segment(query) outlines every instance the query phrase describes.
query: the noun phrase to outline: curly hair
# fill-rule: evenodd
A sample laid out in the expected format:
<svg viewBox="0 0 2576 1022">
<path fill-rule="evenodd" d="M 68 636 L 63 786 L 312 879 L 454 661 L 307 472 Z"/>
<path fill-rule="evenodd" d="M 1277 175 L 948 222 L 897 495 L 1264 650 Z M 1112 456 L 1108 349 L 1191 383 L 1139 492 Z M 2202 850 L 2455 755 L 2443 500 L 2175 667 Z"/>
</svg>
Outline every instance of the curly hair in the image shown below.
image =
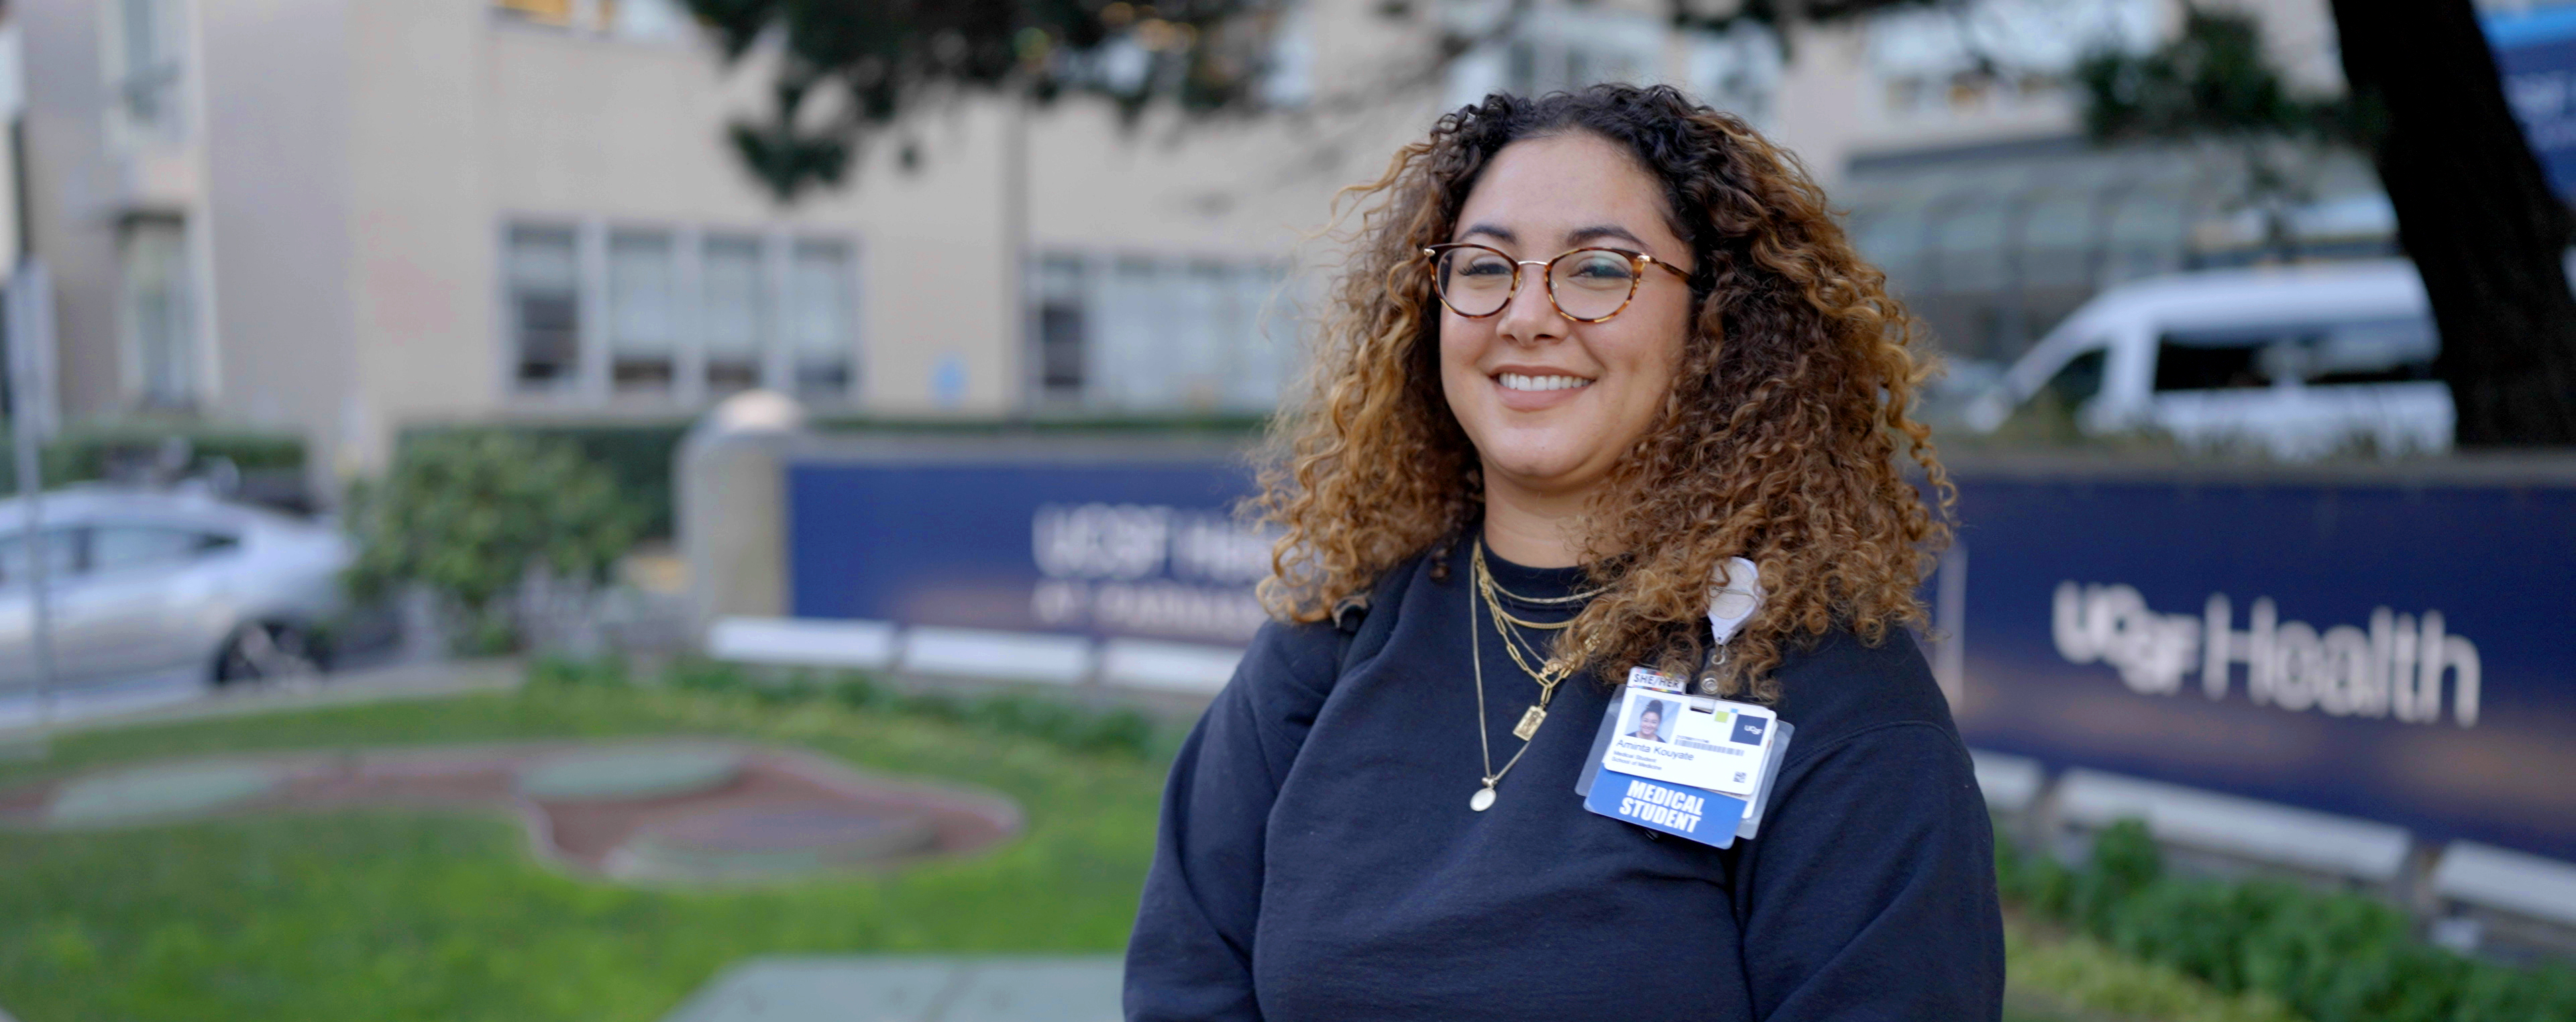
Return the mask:
<svg viewBox="0 0 2576 1022">
<path fill-rule="evenodd" d="M 1604 589 L 1561 635 L 1551 656 L 1616 679 L 1640 663 L 1686 675 L 1706 654 L 1703 620 L 1714 570 L 1732 555 L 1757 563 L 1766 602 L 1729 645 L 1723 690 L 1769 701 L 1784 644 L 1844 627 L 1875 645 L 1890 629 L 1927 621 L 1916 590 L 1949 538 L 1952 489 L 1924 427 L 1907 410 L 1933 359 L 1917 353 L 1915 323 L 1886 289 L 1884 274 L 1863 261 L 1801 165 L 1738 118 L 1694 103 L 1672 88 L 1604 85 L 1532 99 L 1499 94 L 1441 117 L 1427 139 L 1401 148 L 1380 180 L 1343 190 L 1360 211 L 1320 334 L 1305 397 L 1275 421 L 1250 509 L 1282 530 L 1260 596 L 1274 617 L 1315 622 L 1405 560 L 1428 553 L 1439 572 L 1478 514 L 1483 495 L 1476 449 L 1446 404 L 1439 373 L 1439 313 L 1422 247 L 1446 242 L 1482 170 L 1512 141 L 1586 131 L 1619 146 L 1661 184 L 1671 228 L 1695 253 L 1693 324 L 1661 416 L 1615 466 L 1578 523 L 1590 580 Z M 1918 465 L 1937 508 L 1908 479 L 1901 455 Z"/>
</svg>

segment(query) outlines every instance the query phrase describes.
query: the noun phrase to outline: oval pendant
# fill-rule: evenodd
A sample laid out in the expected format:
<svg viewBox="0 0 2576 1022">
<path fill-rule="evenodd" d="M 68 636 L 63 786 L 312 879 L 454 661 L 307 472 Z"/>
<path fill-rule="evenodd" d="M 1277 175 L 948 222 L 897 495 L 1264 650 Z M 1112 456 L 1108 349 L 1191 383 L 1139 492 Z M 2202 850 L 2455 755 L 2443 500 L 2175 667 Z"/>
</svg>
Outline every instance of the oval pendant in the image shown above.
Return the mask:
<svg viewBox="0 0 2576 1022">
<path fill-rule="evenodd" d="M 1477 791 L 1471 798 L 1469 804 L 1472 811 L 1483 812 L 1490 808 L 1496 798 L 1496 791 L 1491 787 L 1485 787 Z"/>
</svg>

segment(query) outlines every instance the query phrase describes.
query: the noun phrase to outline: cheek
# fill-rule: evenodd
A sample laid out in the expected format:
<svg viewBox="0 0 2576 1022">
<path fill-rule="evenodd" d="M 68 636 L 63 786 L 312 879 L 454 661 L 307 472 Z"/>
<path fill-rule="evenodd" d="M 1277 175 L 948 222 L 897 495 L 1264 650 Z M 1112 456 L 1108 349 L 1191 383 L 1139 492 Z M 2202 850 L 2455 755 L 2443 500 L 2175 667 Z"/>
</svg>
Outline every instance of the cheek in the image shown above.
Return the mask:
<svg viewBox="0 0 2576 1022">
<path fill-rule="evenodd" d="M 1683 316 L 1669 313 L 1651 320 L 1640 321 L 1635 331 L 1619 338 L 1620 360 L 1634 382 L 1634 389 L 1640 392 L 1662 393 L 1669 390 L 1682 362 L 1688 335 L 1688 320 Z"/>
<path fill-rule="evenodd" d="M 1453 314 L 1444 314 L 1439 326 L 1438 341 L 1439 371 L 1445 385 L 1461 384 L 1479 375 L 1475 367 L 1493 340 L 1493 328 L 1489 321 L 1464 319 Z"/>
</svg>

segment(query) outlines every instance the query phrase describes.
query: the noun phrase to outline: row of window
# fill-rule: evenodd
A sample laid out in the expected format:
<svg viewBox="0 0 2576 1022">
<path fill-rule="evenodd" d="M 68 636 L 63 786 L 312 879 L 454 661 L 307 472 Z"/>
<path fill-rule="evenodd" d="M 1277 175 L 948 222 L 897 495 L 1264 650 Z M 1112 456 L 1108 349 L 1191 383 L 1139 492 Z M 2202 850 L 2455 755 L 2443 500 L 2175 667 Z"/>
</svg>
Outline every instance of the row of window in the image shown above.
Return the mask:
<svg viewBox="0 0 2576 1022">
<path fill-rule="evenodd" d="M 504 262 L 516 388 L 538 393 L 663 395 L 691 402 L 757 386 L 786 391 L 828 404 L 850 399 L 856 382 L 857 269 L 855 247 L 847 241 L 742 233 L 520 224 L 508 229 Z"/>
<path fill-rule="evenodd" d="M 1038 403 L 1056 407 L 1152 412 L 1264 411 L 1274 406 L 1294 353 L 1297 297 L 1281 267 L 1268 262 L 1058 252 L 1036 259 L 1030 284 L 1036 368 L 1034 386 Z"/>
</svg>

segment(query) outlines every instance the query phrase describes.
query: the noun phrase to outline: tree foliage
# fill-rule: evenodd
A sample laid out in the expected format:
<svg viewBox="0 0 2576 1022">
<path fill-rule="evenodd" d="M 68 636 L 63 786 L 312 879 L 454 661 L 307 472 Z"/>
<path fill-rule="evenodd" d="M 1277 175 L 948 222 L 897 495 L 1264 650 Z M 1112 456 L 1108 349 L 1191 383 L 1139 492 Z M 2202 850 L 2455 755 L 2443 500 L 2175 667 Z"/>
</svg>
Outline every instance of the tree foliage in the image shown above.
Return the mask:
<svg viewBox="0 0 2576 1022">
<path fill-rule="evenodd" d="M 775 59 L 769 109 L 760 117 L 739 119 L 729 126 L 731 142 L 747 166 L 782 203 L 818 186 L 839 184 L 866 145 L 920 108 L 976 92 L 1021 94 L 1041 104 L 1071 93 L 1106 96 L 1132 116 L 1154 99 L 1167 99 L 1197 115 L 1246 111 L 1260 106 L 1258 84 L 1269 61 L 1267 41 L 1286 0 L 1162 0 L 1143 4 L 1097 0 L 688 0 L 691 11 L 714 32 L 729 62 L 758 54 Z M 915 159 L 907 142 L 904 162 Z"/>
<path fill-rule="evenodd" d="M 2338 98 L 2296 98 L 2265 55 L 2260 26 L 2249 13 L 2188 7 L 2180 34 L 2149 52 L 2138 54 L 2099 48 L 2079 60 L 2074 72 L 2086 98 L 2084 115 L 2087 134 L 2097 142 L 2186 139 L 2205 136 L 2300 137 L 2342 142 L 2355 137 L 2347 104 Z"/>
<path fill-rule="evenodd" d="M 2240 203 L 2262 211 L 2268 247 L 2285 259 L 2298 257 L 2298 243 L 2290 224 L 2290 209 L 2315 198 L 2309 183 L 2325 152 L 2366 146 L 2368 134 L 2350 104 L 2340 96 L 2306 97 L 2295 95 L 2268 59 L 2259 22 L 2247 12 L 2186 6 L 2180 33 L 2144 54 L 2100 47 L 2080 58 L 2072 73 L 2082 90 L 2086 133 L 2097 145 L 2136 142 L 2192 142 L 2229 152 L 2242 168 Z"/>
<path fill-rule="evenodd" d="M 577 448 L 561 441 L 534 441 L 502 431 L 434 434 L 403 445 L 383 479 L 353 484 L 346 518 L 359 548 L 348 578 L 353 593 L 368 599 L 406 585 L 423 585 L 460 612 L 468 625 L 485 635 L 506 633 L 503 600 L 533 567 L 541 567 L 561 578 L 597 583 L 638 536 L 639 516 L 606 469 L 582 457 Z"/>
</svg>

